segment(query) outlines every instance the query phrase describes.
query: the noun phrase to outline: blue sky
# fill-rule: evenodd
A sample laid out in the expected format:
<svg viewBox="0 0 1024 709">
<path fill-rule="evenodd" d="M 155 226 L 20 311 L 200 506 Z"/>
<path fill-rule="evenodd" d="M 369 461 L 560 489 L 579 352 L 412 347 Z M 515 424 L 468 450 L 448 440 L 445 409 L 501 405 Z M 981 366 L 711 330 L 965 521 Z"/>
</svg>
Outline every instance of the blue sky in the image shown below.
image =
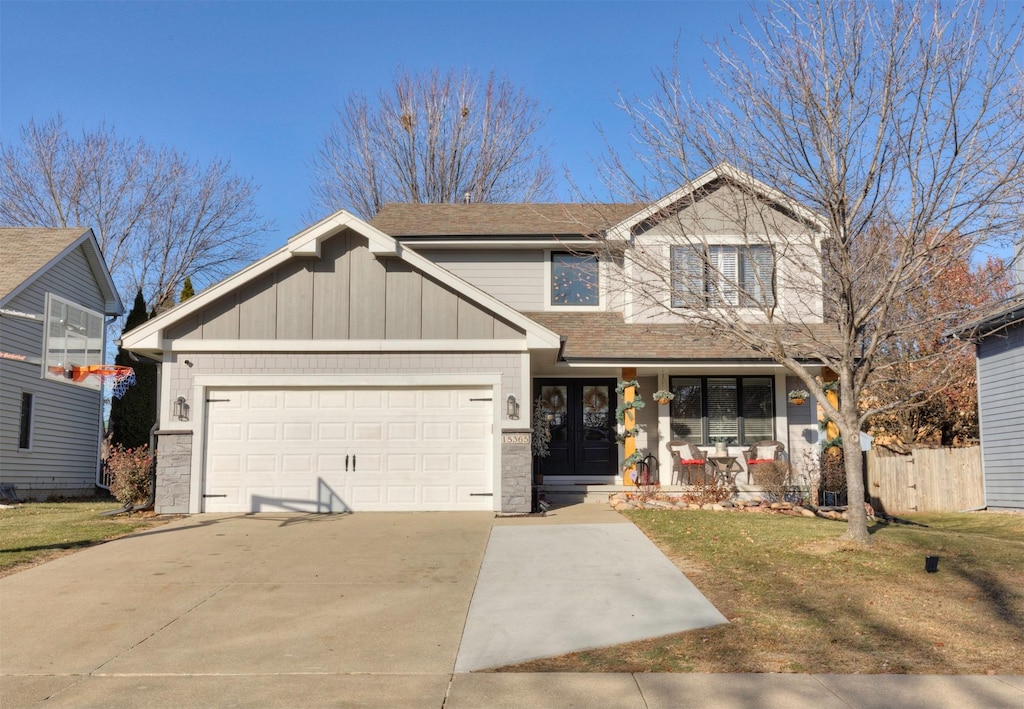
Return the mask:
<svg viewBox="0 0 1024 709">
<path fill-rule="evenodd" d="M 674 43 L 679 40 L 681 65 L 692 67 L 691 78 L 699 92 L 708 53 L 703 40 L 723 35 L 750 9 L 740 2 L 14 2 L 0 1 L 0 140 L 12 142 L 28 119 L 45 120 L 61 113 L 72 132 L 113 124 L 121 134 L 172 147 L 204 162 L 216 158 L 229 159 L 235 172 L 259 183 L 258 208 L 276 226 L 263 241 L 268 252 L 306 225 L 302 219 L 310 204 L 310 160 L 342 100 L 353 90 L 371 94 L 389 83 L 399 65 L 414 70 L 453 66 L 504 74 L 550 110 L 543 134 L 560 175 L 563 165 L 584 188 L 600 194 L 591 159 L 604 149 L 595 124 L 601 124 L 619 148 L 627 145 L 628 126 L 613 105 L 617 93 L 647 95 L 653 91 L 651 68 L 670 65 Z M 564 183 L 558 197 L 567 200 L 573 197 Z"/>
</svg>

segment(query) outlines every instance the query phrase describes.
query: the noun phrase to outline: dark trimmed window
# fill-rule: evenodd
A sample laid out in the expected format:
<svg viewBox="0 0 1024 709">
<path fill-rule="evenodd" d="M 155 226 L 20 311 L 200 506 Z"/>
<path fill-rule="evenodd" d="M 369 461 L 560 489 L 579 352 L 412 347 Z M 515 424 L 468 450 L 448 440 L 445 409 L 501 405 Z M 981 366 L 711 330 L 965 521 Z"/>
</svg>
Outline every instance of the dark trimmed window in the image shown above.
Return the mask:
<svg viewBox="0 0 1024 709">
<path fill-rule="evenodd" d="M 596 255 L 564 252 L 551 252 L 551 305 L 562 306 L 599 306 L 599 262 Z"/>
<path fill-rule="evenodd" d="M 19 449 L 27 450 L 31 448 L 31 441 L 33 410 L 34 399 L 33 394 L 26 392 L 22 392 L 21 403 L 19 434 Z"/>
<path fill-rule="evenodd" d="M 774 439 L 774 379 L 770 377 L 670 377 L 670 388 L 675 396 L 671 403 L 671 426 L 672 438 L 700 445 L 709 445 L 720 439 L 735 444 L 749 445 L 757 441 Z"/>
<path fill-rule="evenodd" d="M 774 267 L 771 247 L 766 245 L 754 246 L 709 246 L 702 254 L 699 247 L 671 246 L 672 297 L 671 304 L 672 308 L 701 307 L 749 307 L 774 305 Z"/>
</svg>

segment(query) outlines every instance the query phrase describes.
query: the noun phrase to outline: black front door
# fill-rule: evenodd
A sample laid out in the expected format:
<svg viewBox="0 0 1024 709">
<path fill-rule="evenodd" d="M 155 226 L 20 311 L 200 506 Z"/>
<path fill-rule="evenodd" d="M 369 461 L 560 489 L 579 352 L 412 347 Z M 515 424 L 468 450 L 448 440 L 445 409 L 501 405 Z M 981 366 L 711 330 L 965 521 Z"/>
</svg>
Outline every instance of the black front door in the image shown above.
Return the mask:
<svg viewBox="0 0 1024 709">
<path fill-rule="evenodd" d="M 603 478 L 615 476 L 618 471 L 618 446 L 615 435 L 616 429 L 615 413 L 616 405 L 616 379 L 535 379 L 534 400 L 540 399 L 542 414 L 550 429 L 549 456 L 540 460 L 540 473 L 545 476 L 573 476 L 591 478 Z"/>
</svg>

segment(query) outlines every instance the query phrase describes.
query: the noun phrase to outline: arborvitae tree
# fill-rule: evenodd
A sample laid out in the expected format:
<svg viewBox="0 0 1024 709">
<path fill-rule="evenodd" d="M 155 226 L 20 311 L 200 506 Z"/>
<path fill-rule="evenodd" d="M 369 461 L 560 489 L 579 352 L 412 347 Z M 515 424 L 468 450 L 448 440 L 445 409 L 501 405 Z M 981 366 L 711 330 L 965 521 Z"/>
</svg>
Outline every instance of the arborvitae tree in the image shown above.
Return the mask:
<svg viewBox="0 0 1024 709">
<path fill-rule="evenodd" d="M 180 295 L 179 303 L 183 303 L 195 295 L 195 292 L 190 277 L 186 276 Z"/>
<path fill-rule="evenodd" d="M 111 400 L 110 420 L 109 427 L 113 443 L 132 448 L 149 443 L 150 429 L 156 420 L 157 378 L 157 365 L 153 362 L 132 360 L 127 351 L 120 348 L 114 362 L 119 365 L 132 367 L 135 373 L 136 383 L 130 386 L 122 398 Z M 146 322 L 149 318 L 145 300 L 140 290 L 135 299 L 133 307 L 126 321 L 123 332 L 126 332 Z"/>
</svg>

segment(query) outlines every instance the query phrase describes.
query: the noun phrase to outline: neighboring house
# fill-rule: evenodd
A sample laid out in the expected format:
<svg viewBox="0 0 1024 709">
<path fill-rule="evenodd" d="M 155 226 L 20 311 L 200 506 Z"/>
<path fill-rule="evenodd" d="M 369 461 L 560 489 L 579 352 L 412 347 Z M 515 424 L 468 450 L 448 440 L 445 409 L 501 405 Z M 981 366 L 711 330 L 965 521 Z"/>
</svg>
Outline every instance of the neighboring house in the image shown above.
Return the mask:
<svg viewBox="0 0 1024 709">
<path fill-rule="evenodd" d="M 104 363 L 106 316 L 118 316 L 124 311 L 93 232 L 87 229 L 0 228 L 0 484 L 13 487 L 20 498 L 43 499 L 52 496 L 78 496 L 94 494 L 99 470 L 103 404 L 101 378 L 87 373 L 87 367 Z"/>
<path fill-rule="evenodd" d="M 986 505 L 992 509 L 1024 509 L 1024 295 L 1018 295 L 1003 308 L 989 317 L 968 324 L 956 331 L 959 337 L 976 342 L 979 424 Z"/>
<path fill-rule="evenodd" d="M 533 401 L 541 400 L 552 429 L 551 452 L 537 470 L 545 485 L 622 483 L 622 446 L 616 439 L 617 384 L 635 377 L 649 406 L 639 412 L 639 446 L 659 459 L 663 483 L 671 482 L 669 441 L 683 438 L 708 450 L 717 435 L 730 439 L 730 454 L 761 440 L 781 440 L 794 460 L 818 442 L 814 400 L 791 406 L 785 393 L 798 384 L 764 354 L 739 350 L 685 316 L 690 303 L 659 310 L 644 299 L 670 296 L 630 291 L 629 268 L 594 251 L 596 245 L 619 239 L 623 248 L 664 248 L 664 260 L 689 275 L 694 266 L 668 247 L 666 237 L 700 211 L 692 226 L 730 205 L 741 177 L 749 193 L 751 179 L 723 166 L 653 205 L 516 204 L 387 205 L 369 224 L 341 211 L 288 240 L 285 247 L 123 336 L 123 347 L 161 361 L 157 510 L 163 512 L 292 510 L 461 510 L 529 511 L 533 469 L 530 442 Z M 734 264 L 739 278 L 751 270 L 778 299 L 777 317 L 799 323 L 804 332 L 822 327 L 819 267 L 807 273 L 775 268 L 759 247 L 744 247 L 723 224 L 712 234 L 714 255 Z M 776 229 L 793 249 L 816 256 L 824 229 L 816 217 L 762 185 L 757 198 L 772 206 Z M 672 406 L 657 406 L 649 396 L 660 387 L 677 392 Z M 816 300 L 789 296 L 809 283 L 820 292 Z M 745 469 L 736 482 L 752 489 Z"/>
</svg>

